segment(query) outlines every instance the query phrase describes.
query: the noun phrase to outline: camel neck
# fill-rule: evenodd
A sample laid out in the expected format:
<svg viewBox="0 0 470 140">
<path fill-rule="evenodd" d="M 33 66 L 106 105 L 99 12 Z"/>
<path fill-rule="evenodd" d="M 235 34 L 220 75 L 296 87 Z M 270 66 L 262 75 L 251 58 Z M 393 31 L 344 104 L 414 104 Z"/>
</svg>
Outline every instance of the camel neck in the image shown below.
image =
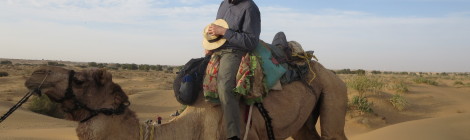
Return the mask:
<svg viewBox="0 0 470 140">
<path fill-rule="evenodd" d="M 121 115 L 113 115 L 109 116 L 100 114 L 86 122 L 79 124 L 76 130 L 77 132 L 77 136 L 81 139 L 115 139 L 113 140 L 138 139 L 139 137 L 139 122 L 134 112 L 129 109 L 126 109 L 125 113 Z"/>
<path fill-rule="evenodd" d="M 199 124 L 197 119 L 200 118 L 192 115 L 196 115 L 192 110 L 190 114 L 186 113 L 183 113 L 176 117 L 171 120 L 170 122 L 155 126 L 155 139 L 169 139 L 167 140 L 173 139 L 177 140 L 196 139 L 200 139 L 198 135 L 200 135 L 194 130 L 198 129 L 200 122 Z"/>
</svg>

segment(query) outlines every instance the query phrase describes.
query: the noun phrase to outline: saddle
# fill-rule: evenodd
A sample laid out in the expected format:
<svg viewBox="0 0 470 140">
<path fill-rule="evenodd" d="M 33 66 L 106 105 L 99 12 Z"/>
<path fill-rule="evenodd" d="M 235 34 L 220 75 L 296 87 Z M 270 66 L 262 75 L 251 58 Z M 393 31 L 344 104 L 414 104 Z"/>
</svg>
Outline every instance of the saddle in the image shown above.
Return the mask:
<svg viewBox="0 0 470 140">
<path fill-rule="evenodd" d="M 313 55 L 313 51 L 309 52 L 304 52 L 300 44 L 294 41 L 288 42 L 284 33 L 280 32 L 275 35 L 272 45 L 260 40 L 258 45 L 253 51 L 243 56 L 237 75 L 237 85 L 233 92 L 241 95 L 245 103 L 249 105 L 262 102 L 264 97 L 271 89 L 276 88 L 276 85 L 287 84 L 293 81 L 301 80 L 303 75 L 307 74 L 309 67 L 306 61 L 310 61 Z M 203 58 L 193 59 L 188 62 L 178 74 L 174 82 L 174 89 L 176 98 L 181 104 L 188 105 L 193 104 L 200 92 L 203 90 L 206 101 L 217 104 L 220 103 L 216 85 L 218 68 L 220 57 L 218 53 L 215 53 L 211 56 L 207 56 Z"/>
</svg>

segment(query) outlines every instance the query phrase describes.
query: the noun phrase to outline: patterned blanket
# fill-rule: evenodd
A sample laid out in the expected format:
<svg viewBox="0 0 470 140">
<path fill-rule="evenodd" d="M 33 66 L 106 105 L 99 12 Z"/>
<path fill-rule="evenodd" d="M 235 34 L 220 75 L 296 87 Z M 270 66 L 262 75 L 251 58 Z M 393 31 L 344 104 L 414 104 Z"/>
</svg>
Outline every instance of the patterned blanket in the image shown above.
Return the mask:
<svg viewBox="0 0 470 140">
<path fill-rule="evenodd" d="M 250 105 L 262 101 L 263 97 L 267 91 L 264 85 L 263 80 L 264 75 L 259 61 L 260 59 L 255 55 L 248 53 L 242 58 L 236 78 L 237 84 L 233 92 L 240 95 L 246 104 Z M 217 75 L 219 68 L 221 53 L 216 52 L 212 56 L 210 61 L 207 67 L 203 85 L 204 92 L 204 96 L 207 101 L 214 103 L 220 103 L 220 102 L 217 90 Z"/>
</svg>

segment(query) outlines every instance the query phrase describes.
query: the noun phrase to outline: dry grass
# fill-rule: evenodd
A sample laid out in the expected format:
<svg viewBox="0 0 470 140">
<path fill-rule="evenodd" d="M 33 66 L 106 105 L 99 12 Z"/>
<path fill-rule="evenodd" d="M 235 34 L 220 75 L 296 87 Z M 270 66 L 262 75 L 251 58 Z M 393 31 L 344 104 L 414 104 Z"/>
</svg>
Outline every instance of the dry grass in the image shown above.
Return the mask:
<svg viewBox="0 0 470 140">
<path fill-rule="evenodd" d="M 399 94 L 397 94 L 393 95 L 390 99 L 390 101 L 395 108 L 399 111 L 403 111 L 406 107 L 408 104 L 407 100 L 404 98 L 405 97 Z"/>
</svg>

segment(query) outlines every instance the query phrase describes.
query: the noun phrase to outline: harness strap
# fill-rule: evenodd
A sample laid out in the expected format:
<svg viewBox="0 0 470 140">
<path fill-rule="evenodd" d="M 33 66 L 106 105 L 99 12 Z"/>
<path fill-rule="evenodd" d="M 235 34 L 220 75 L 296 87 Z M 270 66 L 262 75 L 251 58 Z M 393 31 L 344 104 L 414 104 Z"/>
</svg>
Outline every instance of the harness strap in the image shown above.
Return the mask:
<svg viewBox="0 0 470 140">
<path fill-rule="evenodd" d="M 259 110 L 259 111 L 263 117 L 265 121 L 265 124 L 267 132 L 268 140 L 275 140 L 275 138 L 272 125 L 272 119 L 269 115 L 267 110 L 264 107 L 262 103 L 255 103 L 257 107 Z"/>
<path fill-rule="evenodd" d="M 60 99 L 56 100 L 56 102 L 61 103 L 62 103 L 66 100 L 67 100 L 71 99 L 75 97 L 75 94 L 73 92 L 72 86 L 75 73 L 75 71 L 74 70 L 70 70 L 68 80 L 68 86 L 65 93 L 64 92 L 64 97 Z"/>
</svg>

